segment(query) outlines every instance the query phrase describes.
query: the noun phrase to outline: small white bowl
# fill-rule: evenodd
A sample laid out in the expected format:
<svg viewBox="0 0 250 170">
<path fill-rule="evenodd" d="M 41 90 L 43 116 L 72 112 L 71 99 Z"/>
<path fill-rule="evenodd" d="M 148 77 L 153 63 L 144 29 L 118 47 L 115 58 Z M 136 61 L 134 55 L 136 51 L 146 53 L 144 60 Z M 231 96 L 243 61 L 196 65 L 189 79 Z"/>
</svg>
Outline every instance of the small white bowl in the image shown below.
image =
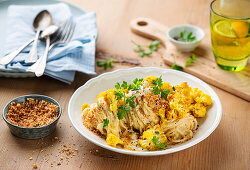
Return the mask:
<svg viewBox="0 0 250 170">
<path fill-rule="evenodd" d="M 198 27 L 192 25 L 186 24 L 182 25 L 180 25 L 172 27 L 167 31 L 167 36 L 171 42 L 171 43 L 175 45 L 177 49 L 183 52 L 190 52 L 194 50 L 200 43 L 202 39 L 203 39 L 205 34 L 203 30 Z M 184 42 L 175 40 L 174 37 L 178 37 L 180 36 L 180 32 L 183 32 L 184 30 L 188 33 L 190 32 L 194 33 L 191 35 L 196 37 L 196 40 L 195 40 L 191 42 Z"/>
<path fill-rule="evenodd" d="M 206 138 L 215 130 L 219 123 L 221 119 L 222 113 L 222 108 L 220 100 L 216 93 L 215 93 L 211 87 L 201 80 L 189 74 L 183 72 L 170 69 L 157 68 L 153 67 L 136 67 L 134 68 L 126 69 L 122 69 L 111 72 L 105 73 L 94 78 L 90 80 L 76 90 L 72 96 L 69 102 L 68 107 L 68 115 L 71 122 L 74 127 L 80 134 L 93 143 L 99 146 L 118 153 L 141 156 L 152 156 L 168 154 L 186 149 L 200 142 Z M 168 82 L 172 85 L 176 85 L 186 81 L 192 88 L 196 87 L 203 91 L 207 94 L 210 95 L 213 101 L 213 105 L 209 109 L 205 118 L 198 118 L 199 128 L 192 139 L 180 144 L 174 145 L 169 148 L 165 150 L 159 151 L 131 151 L 113 147 L 108 145 L 105 139 L 101 138 L 93 133 L 84 126 L 83 123 L 81 107 L 84 103 L 91 104 L 95 102 L 98 94 L 106 90 L 113 88 L 116 82 L 126 81 L 130 83 L 136 78 L 144 78 L 150 76 L 162 76 L 163 80 Z"/>
</svg>

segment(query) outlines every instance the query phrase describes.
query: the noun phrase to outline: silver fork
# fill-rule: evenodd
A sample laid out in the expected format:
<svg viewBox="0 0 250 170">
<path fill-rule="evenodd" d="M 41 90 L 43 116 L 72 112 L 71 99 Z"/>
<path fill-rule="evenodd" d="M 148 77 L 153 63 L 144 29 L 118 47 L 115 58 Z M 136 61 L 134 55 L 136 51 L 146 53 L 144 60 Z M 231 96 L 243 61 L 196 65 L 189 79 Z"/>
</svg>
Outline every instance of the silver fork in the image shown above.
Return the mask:
<svg viewBox="0 0 250 170">
<path fill-rule="evenodd" d="M 69 42 L 72 37 L 75 28 L 75 24 L 73 22 L 72 18 L 70 18 L 58 32 L 52 40 L 51 43 L 51 45 L 46 47 L 46 50 L 43 56 L 38 59 L 37 62 L 27 69 L 27 71 L 32 72 L 34 72 L 37 77 L 38 77 L 42 76 L 45 70 L 46 66 L 47 56 L 50 50 L 54 47 L 59 44 L 65 44 Z"/>
</svg>

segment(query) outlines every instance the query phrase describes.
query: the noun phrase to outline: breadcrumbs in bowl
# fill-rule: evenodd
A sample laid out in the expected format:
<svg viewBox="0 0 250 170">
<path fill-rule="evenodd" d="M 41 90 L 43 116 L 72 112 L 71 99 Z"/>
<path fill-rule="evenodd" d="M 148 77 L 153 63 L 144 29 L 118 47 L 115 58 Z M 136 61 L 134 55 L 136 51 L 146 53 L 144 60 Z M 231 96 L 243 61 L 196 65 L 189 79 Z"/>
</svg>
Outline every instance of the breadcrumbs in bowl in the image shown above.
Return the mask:
<svg viewBox="0 0 250 170">
<path fill-rule="evenodd" d="M 58 106 L 52 103 L 50 103 L 44 100 L 39 101 L 32 98 L 27 98 L 27 101 L 24 103 L 19 103 L 13 102 L 9 105 L 9 109 L 7 114 L 6 116 L 8 121 L 13 124 L 18 126 L 31 128 L 34 127 L 40 127 L 49 124 L 54 121 L 57 117 L 59 112 L 58 110 Z"/>
<path fill-rule="evenodd" d="M 5 107 L 2 114 L 4 119 L 9 127 L 11 132 L 16 136 L 27 139 L 35 139 L 44 137 L 48 135 L 54 131 L 59 118 L 61 114 L 61 107 L 57 101 L 47 96 L 41 95 L 24 95 L 26 96 L 21 96 L 14 99 L 9 102 Z"/>
</svg>

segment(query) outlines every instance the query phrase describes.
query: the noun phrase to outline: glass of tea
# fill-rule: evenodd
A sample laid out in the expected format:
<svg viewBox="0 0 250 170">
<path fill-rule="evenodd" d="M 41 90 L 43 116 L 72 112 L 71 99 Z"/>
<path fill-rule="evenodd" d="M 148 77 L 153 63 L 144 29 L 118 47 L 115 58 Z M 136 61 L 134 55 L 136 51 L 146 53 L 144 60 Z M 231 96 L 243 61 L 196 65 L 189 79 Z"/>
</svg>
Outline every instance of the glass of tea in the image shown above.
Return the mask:
<svg viewBox="0 0 250 170">
<path fill-rule="evenodd" d="M 213 0 L 210 5 L 210 25 L 212 48 L 216 62 L 219 68 L 229 71 L 239 71 L 245 68 L 247 64 L 250 53 L 250 0 Z"/>
</svg>

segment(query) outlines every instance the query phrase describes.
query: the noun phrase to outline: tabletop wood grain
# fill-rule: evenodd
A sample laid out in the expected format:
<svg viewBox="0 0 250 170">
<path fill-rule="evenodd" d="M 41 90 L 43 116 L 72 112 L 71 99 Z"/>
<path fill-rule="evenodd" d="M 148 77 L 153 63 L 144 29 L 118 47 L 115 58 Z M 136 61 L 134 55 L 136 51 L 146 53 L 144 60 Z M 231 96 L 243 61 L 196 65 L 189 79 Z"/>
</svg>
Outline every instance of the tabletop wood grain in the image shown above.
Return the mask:
<svg viewBox="0 0 250 170">
<path fill-rule="evenodd" d="M 192 169 L 221 169 L 225 170 L 232 169 L 249 169 L 250 157 L 250 144 L 249 135 L 250 127 L 249 123 L 250 107 L 250 103 L 213 86 L 212 87 L 221 99 L 223 110 L 223 115 L 220 123 L 216 130 L 206 139 L 200 143 L 188 149 L 168 155 L 151 157 L 140 157 L 124 155 L 112 152 L 101 148 L 91 143 L 84 138 L 72 127 L 67 114 L 68 101 L 75 90 L 92 77 L 77 72 L 75 80 L 71 85 L 68 85 L 48 77 L 18 79 L 4 78 L 0 78 L 0 108 L 2 109 L 7 102 L 17 96 L 28 94 L 41 94 L 49 96 L 57 100 L 63 108 L 63 112 L 56 130 L 53 134 L 43 139 L 35 140 L 26 140 L 18 138 L 12 135 L 9 130 L 3 119 L 0 119 L 0 169 L 20 170 L 32 169 L 34 163 L 38 164 L 38 169 L 94 169 Z M 132 50 L 133 46 L 130 41 L 133 40 L 141 44 L 147 44 L 151 41 L 138 36 L 130 31 L 129 24 L 130 20 L 136 17 L 148 17 L 169 26 L 186 23 L 193 24 L 205 29 L 209 29 L 209 0 L 203 0 L 126 0 L 66 0 L 89 11 L 95 11 L 97 14 L 97 21 L 99 32 L 97 47 L 97 60 L 106 56 L 113 55 L 116 60 L 125 59 L 139 60 L 141 66 L 154 66 L 168 68 L 163 61 L 162 56 L 165 48 L 161 48 L 150 57 L 139 58 Z M 111 71 L 120 68 L 128 68 L 134 66 L 129 64 L 123 64 L 115 63 L 115 67 L 107 71 Z M 70 147 L 74 153 L 67 156 L 61 149 Z M 97 73 L 100 74 L 104 72 L 102 68 L 96 68 Z"/>
</svg>

